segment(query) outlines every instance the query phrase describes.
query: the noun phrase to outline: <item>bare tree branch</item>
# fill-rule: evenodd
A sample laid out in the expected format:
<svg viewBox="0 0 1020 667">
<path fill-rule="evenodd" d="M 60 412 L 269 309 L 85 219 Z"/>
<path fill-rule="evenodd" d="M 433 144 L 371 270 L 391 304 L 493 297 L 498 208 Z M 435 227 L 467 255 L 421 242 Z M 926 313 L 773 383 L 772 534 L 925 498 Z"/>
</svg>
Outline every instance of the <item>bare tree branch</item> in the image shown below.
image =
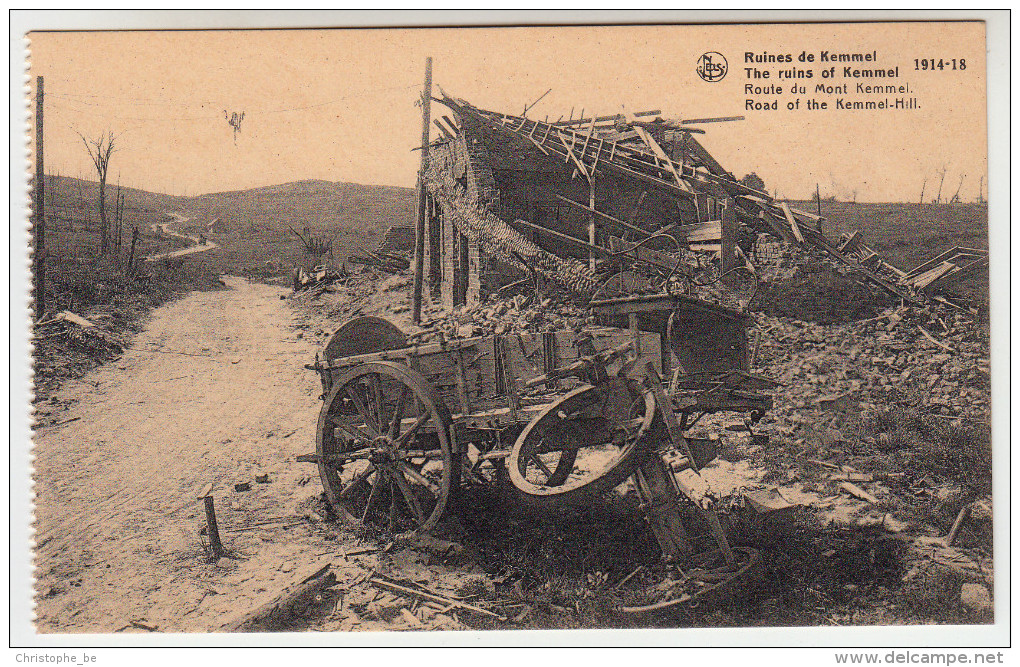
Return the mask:
<svg viewBox="0 0 1020 667">
<path fill-rule="evenodd" d="M 91 159 L 96 169 L 99 181 L 99 206 L 101 226 L 101 251 L 104 255 L 109 250 L 109 226 L 106 214 L 105 199 L 106 180 L 111 156 L 116 150 L 115 142 L 117 138 L 113 131 L 101 134 L 98 138 L 89 140 L 81 132 L 77 132 L 86 148 Z"/>
</svg>

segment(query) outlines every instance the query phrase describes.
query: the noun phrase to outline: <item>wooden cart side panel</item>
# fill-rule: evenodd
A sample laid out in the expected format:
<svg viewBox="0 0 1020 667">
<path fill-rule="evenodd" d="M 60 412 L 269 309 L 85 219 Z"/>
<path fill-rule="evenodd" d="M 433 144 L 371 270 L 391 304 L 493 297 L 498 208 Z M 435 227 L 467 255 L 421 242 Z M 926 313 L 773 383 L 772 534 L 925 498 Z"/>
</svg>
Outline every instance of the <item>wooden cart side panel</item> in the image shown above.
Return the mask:
<svg viewBox="0 0 1020 667">
<path fill-rule="evenodd" d="M 435 387 L 450 410 L 461 414 L 465 397 L 470 411 L 487 409 L 494 403 L 505 404 L 507 383 L 500 380 L 496 369 L 495 336 L 450 341 L 447 345 L 433 344 L 337 359 L 332 368 L 347 368 L 374 361 L 389 361 L 412 365 Z M 560 367 L 573 363 L 579 356 L 576 344 L 577 334 L 572 331 L 557 331 L 554 336 L 544 336 L 541 332 L 504 335 L 508 369 L 518 389 L 527 381 L 545 373 L 550 360 Z M 599 351 L 619 346 L 633 339 L 630 330 L 599 326 L 585 331 L 592 335 L 594 348 Z M 649 332 L 640 332 L 642 359 L 636 367 L 642 367 L 645 361 L 659 362 L 661 353 L 659 335 Z M 458 353 L 463 360 L 464 382 L 464 396 L 461 395 L 457 358 Z M 578 382 L 563 380 L 561 388 L 567 389 Z M 555 346 L 553 355 L 549 355 L 546 344 Z M 611 373 L 619 368 L 620 361 L 610 367 Z"/>
</svg>

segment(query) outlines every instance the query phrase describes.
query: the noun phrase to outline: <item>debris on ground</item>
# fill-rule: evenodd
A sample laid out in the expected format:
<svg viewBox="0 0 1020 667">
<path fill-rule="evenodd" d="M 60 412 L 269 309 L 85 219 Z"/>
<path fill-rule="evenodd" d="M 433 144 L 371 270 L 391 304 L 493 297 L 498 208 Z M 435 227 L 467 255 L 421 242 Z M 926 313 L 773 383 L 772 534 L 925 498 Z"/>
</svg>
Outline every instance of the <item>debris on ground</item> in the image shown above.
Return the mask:
<svg viewBox="0 0 1020 667">
<path fill-rule="evenodd" d="M 322 265 L 314 267 L 310 272 L 301 267 L 296 267 L 292 272 L 293 288 L 295 292 L 328 285 L 341 280 L 347 277 L 347 273 L 342 268 L 338 270 L 328 266 Z"/>
<path fill-rule="evenodd" d="M 410 261 L 405 257 L 399 254 L 379 251 L 375 252 L 371 252 L 366 250 L 361 250 L 360 253 L 349 255 L 347 259 L 348 262 L 374 268 L 391 273 L 395 273 L 407 270 L 410 266 Z"/>
</svg>

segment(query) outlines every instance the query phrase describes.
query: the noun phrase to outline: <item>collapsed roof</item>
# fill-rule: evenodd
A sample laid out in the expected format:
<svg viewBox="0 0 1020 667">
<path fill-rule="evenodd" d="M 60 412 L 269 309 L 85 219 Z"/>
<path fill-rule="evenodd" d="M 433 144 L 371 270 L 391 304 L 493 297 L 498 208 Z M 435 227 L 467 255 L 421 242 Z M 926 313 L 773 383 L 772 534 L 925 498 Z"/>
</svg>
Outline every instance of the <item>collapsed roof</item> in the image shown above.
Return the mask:
<svg viewBox="0 0 1020 667">
<path fill-rule="evenodd" d="M 712 250 L 720 256 L 723 272 L 748 261 L 744 251 L 762 233 L 799 246 L 815 248 L 906 303 L 918 304 L 943 281 L 955 281 L 987 265 L 987 252 L 956 248 L 920 271 L 904 272 L 886 262 L 854 236 L 839 244 L 823 234 L 821 217 L 798 209 L 739 182 L 696 139 L 703 123 L 737 118 L 668 120 L 655 111 L 550 121 L 482 109 L 440 90 L 441 98 L 432 98 L 453 112 L 434 121 L 443 136 L 430 145 L 423 184 L 430 198 L 427 227 L 430 284 L 450 305 L 471 301 L 529 272 L 555 281 L 578 293 L 590 294 L 613 272 L 639 263 L 675 278 L 686 250 Z"/>
</svg>

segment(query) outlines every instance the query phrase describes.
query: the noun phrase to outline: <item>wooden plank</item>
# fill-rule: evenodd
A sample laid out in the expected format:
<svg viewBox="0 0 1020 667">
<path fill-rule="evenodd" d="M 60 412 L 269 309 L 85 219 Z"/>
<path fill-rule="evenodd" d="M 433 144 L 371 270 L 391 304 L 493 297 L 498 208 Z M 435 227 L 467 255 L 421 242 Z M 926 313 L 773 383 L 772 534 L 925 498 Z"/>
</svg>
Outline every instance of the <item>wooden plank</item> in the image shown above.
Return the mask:
<svg viewBox="0 0 1020 667">
<path fill-rule="evenodd" d="M 955 247 L 944 252 L 916 267 L 905 274 L 904 278 L 909 279 L 922 274 L 941 264 L 944 261 L 954 256 L 961 248 Z"/>
<path fill-rule="evenodd" d="M 689 242 L 706 241 L 719 241 L 722 237 L 722 220 L 716 220 L 686 225 L 677 226 L 672 230 L 672 234 L 676 236 L 681 240 L 685 240 Z"/>
<path fill-rule="evenodd" d="M 794 216 L 790 208 L 786 202 L 780 202 L 780 206 L 792 231 L 793 235 L 799 244 L 804 244 L 805 240 Z"/>
<path fill-rule="evenodd" d="M 602 116 L 594 118 L 582 118 L 554 123 L 554 124 L 562 127 L 566 127 L 574 125 L 582 125 L 593 122 L 599 122 L 612 121 L 618 119 L 621 114 L 614 114 L 612 115 Z M 635 117 L 641 117 L 656 116 L 662 114 L 661 110 L 653 110 L 638 112 L 631 114 Z"/>
<path fill-rule="evenodd" d="M 575 154 L 573 150 L 576 143 L 576 135 L 572 135 L 569 147 L 561 135 L 560 139 L 567 152 L 567 157 L 568 161 L 572 159 L 579 171 L 590 183 L 591 179 L 588 170 L 585 166 Z"/>
<path fill-rule="evenodd" d="M 687 119 L 683 119 L 676 122 L 679 124 L 698 124 L 722 122 L 741 121 L 746 118 L 743 116 L 732 116 L 728 117 L 715 117 L 709 118 Z"/>
<path fill-rule="evenodd" d="M 649 133 L 639 126 L 635 126 L 638 135 L 649 148 L 655 156 L 665 163 L 674 177 L 678 186 L 686 190 L 690 190 L 690 187 L 677 171 L 676 166 L 672 160 L 665 152 L 654 138 Z"/>
<path fill-rule="evenodd" d="M 963 267 L 931 282 L 924 291 L 927 293 L 931 293 L 937 290 L 945 289 L 958 283 L 980 270 L 989 267 L 989 258 L 982 258 Z"/>
<path fill-rule="evenodd" d="M 732 211 L 732 207 L 728 207 L 724 212 L 723 219 L 721 225 L 720 249 L 721 267 L 723 277 L 737 266 L 738 260 L 735 254 L 739 225 Z"/>
<path fill-rule="evenodd" d="M 454 139 L 454 135 L 449 132 L 439 119 L 433 119 L 433 122 L 437 127 L 445 138 L 450 140 Z"/>
<path fill-rule="evenodd" d="M 517 225 L 521 225 L 538 232 L 576 246 L 592 253 L 605 257 L 612 256 L 611 252 L 598 246 L 585 241 L 539 225 L 520 219 L 516 219 L 512 224 Z M 536 242 L 540 246 L 540 242 Z"/>
<path fill-rule="evenodd" d="M 958 267 L 954 264 L 950 262 L 943 262 L 941 265 L 921 275 L 914 278 L 910 283 L 915 289 L 922 290 L 931 283 L 946 275 Z"/>
<path fill-rule="evenodd" d="M 456 135 L 459 134 L 460 130 L 456 123 L 450 119 L 448 115 L 443 115 L 441 118 L 446 124 L 449 128 L 452 134 Z"/>
</svg>

